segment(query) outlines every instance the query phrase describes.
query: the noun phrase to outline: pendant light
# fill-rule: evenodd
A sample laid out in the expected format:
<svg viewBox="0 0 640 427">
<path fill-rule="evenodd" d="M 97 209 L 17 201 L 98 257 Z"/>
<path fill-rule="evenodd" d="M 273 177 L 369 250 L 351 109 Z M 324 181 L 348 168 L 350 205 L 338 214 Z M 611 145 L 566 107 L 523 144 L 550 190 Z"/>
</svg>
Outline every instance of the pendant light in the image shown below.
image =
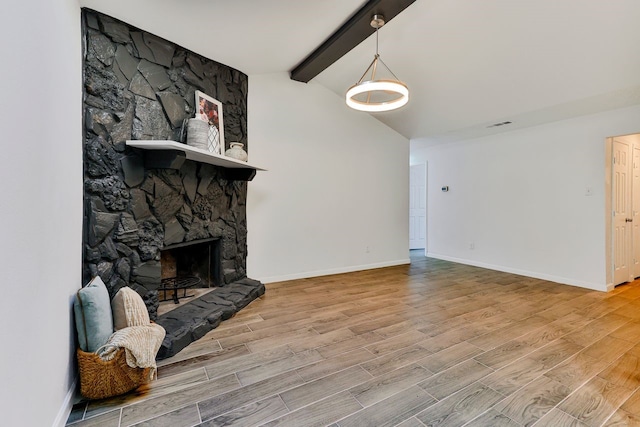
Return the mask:
<svg viewBox="0 0 640 427">
<path fill-rule="evenodd" d="M 381 112 L 393 110 L 403 106 L 409 101 L 409 91 L 407 85 L 399 80 L 382 60 L 378 52 L 378 31 L 385 23 L 383 15 L 374 15 L 370 24 L 376 31 L 376 53 L 373 60 L 360 79 L 356 84 L 350 87 L 346 94 L 346 102 L 348 106 L 359 111 L 372 112 Z M 376 74 L 380 64 L 393 76 L 393 79 L 380 79 L 376 80 Z"/>
</svg>

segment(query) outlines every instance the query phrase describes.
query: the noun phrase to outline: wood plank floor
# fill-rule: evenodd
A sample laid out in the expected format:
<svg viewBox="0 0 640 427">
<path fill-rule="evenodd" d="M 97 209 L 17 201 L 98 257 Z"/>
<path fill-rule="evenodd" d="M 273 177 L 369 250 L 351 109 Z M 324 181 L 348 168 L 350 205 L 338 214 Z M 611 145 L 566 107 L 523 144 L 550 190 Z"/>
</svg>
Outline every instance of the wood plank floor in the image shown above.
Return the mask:
<svg viewBox="0 0 640 427">
<path fill-rule="evenodd" d="M 174 357 L 161 362 L 157 381 L 119 398 L 76 404 L 67 424 L 73 426 L 162 426 L 181 427 L 204 426 L 504 426 L 640 426 L 640 281 L 619 286 L 609 294 L 412 255 L 412 265 L 270 284 L 264 296 Z"/>
</svg>

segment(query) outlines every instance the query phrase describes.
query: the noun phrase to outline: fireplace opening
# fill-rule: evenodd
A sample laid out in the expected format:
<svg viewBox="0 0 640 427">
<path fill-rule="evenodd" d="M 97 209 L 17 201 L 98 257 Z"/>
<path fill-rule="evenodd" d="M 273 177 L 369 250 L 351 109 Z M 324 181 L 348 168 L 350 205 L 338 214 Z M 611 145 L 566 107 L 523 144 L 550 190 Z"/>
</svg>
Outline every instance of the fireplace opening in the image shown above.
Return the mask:
<svg viewBox="0 0 640 427">
<path fill-rule="evenodd" d="M 161 251 L 161 286 L 158 291 L 160 301 L 173 300 L 177 305 L 180 298 L 190 297 L 189 290 L 197 288 L 212 288 L 222 285 L 220 253 L 220 239 L 210 238 L 167 246 Z"/>
</svg>

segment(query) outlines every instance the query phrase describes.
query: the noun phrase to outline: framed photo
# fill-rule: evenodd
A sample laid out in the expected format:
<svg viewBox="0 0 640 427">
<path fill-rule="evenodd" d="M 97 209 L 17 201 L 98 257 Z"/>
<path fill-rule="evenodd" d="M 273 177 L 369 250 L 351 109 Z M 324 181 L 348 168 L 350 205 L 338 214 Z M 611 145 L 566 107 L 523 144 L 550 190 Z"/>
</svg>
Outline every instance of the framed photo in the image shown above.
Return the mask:
<svg viewBox="0 0 640 427">
<path fill-rule="evenodd" d="M 209 128 L 207 143 L 208 150 L 213 153 L 219 155 L 224 155 L 225 149 L 224 136 L 223 113 L 222 103 L 200 91 L 195 91 L 196 113 L 195 117 L 208 122 Z"/>
</svg>

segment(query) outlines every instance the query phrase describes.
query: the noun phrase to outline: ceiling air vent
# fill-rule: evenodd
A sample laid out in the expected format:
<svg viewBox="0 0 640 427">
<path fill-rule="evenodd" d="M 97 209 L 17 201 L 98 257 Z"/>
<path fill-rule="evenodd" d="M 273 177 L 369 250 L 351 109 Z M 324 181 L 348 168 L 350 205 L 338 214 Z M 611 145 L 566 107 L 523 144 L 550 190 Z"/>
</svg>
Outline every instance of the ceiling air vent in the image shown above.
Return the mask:
<svg viewBox="0 0 640 427">
<path fill-rule="evenodd" d="M 487 126 L 487 128 L 499 127 L 502 126 L 507 125 L 513 123 L 510 121 L 505 121 L 503 122 L 497 123 Z"/>
</svg>

